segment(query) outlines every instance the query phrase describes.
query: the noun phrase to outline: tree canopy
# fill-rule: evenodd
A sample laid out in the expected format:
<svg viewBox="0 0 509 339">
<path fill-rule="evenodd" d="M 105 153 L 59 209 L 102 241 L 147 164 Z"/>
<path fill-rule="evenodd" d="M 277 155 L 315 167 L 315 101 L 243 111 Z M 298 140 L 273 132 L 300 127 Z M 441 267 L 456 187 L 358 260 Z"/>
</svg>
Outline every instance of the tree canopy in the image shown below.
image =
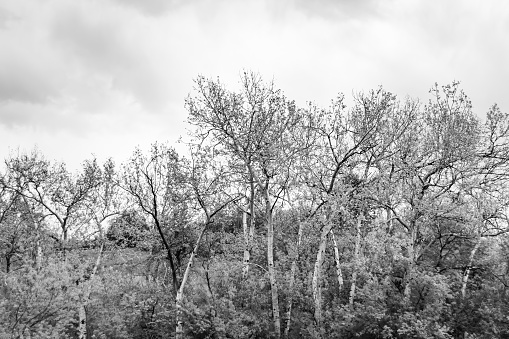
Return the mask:
<svg viewBox="0 0 509 339">
<path fill-rule="evenodd" d="M 101 164 L 95 159 L 85 159 L 80 170 L 71 173 L 64 164 L 50 161 L 37 151 L 9 156 L 0 172 L 0 338 L 455 338 L 509 338 L 509 221 L 509 115 L 494 104 L 482 120 L 457 81 L 445 86 L 433 85 L 427 104 L 411 98 L 401 99 L 382 87 L 355 95 L 350 108 L 341 94 L 326 108 L 311 103 L 301 108 L 281 90 L 252 71 L 242 73 L 239 89 L 230 89 L 218 80 L 199 76 L 185 103 L 188 114 L 188 152 L 180 155 L 167 143 L 156 143 L 147 151 L 136 149 L 129 160 L 117 166 L 112 158 Z"/>
</svg>

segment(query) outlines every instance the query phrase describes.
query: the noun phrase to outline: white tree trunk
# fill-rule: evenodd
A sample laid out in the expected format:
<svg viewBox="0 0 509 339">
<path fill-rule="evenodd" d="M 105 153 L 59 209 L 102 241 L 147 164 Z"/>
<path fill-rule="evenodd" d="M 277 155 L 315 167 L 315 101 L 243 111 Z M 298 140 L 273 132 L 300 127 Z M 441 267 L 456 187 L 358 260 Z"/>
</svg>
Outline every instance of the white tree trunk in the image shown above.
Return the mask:
<svg viewBox="0 0 509 339">
<path fill-rule="evenodd" d="M 272 311 L 273 315 L 274 333 L 275 338 L 280 338 L 281 334 L 280 318 L 278 298 L 278 291 L 274 261 L 273 252 L 274 232 L 272 216 L 272 205 L 270 199 L 268 188 L 266 187 L 264 191 L 265 199 L 265 220 L 267 227 L 267 257 L 269 277 L 271 288 Z"/>
<path fill-rule="evenodd" d="M 321 322 L 322 318 L 321 313 L 321 306 L 322 302 L 321 293 L 321 273 L 324 257 L 324 255 L 327 243 L 327 238 L 328 234 L 333 227 L 332 223 L 328 223 L 326 220 L 326 224 L 322 229 L 318 251 L 317 252 L 312 281 L 312 285 L 314 304 L 315 308 L 314 313 L 315 322 L 318 327 L 321 326 Z"/>
<path fill-rule="evenodd" d="M 360 254 L 361 232 L 361 224 L 362 220 L 360 216 L 357 221 L 356 230 L 356 236 L 354 254 L 354 261 L 352 277 L 349 300 L 349 305 L 352 309 L 356 293 L 356 285 L 359 266 Z"/>
<path fill-rule="evenodd" d="M 474 259 L 476 253 L 480 246 L 482 237 L 479 237 L 473 249 L 472 249 L 470 254 L 468 263 L 463 275 L 461 293 L 462 298 L 466 298 L 466 293 L 469 276 Z"/>
<path fill-rule="evenodd" d="M 101 245 L 98 255 L 90 276 L 89 279 L 83 282 L 83 293 L 80 299 L 80 303 L 78 313 L 79 320 L 78 325 L 78 339 L 87 339 L 87 317 L 86 308 L 88 304 L 90 297 L 93 280 L 95 276 L 101 261 L 104 247 L 104 241 Z"/>
<path fill-rule="evenodd" d="M 243 211 L 243 220 L 242 220 L 244 235 L 245 244 L 243 265 L 243 278 L 247 279 L 249 272 L 249 266 L 252 247 L 254 239 L 255 221 L 254 199 L 255 197 L 255 185 L 253 177 L 251 175 L 250 186 L 249 211 L 249 227 L 247 221 L 247 215 L 246 211 Z"/>
<path fill-rule="evenodd" d="M 293 297 L 295 280 L 295 276 L 297 265 L 297 261 L 299 256 L 299 252 L 301 244 L 303 227 L 303 223 L 299 221 L 297 240 L 297 245 L 294 253 L 293 254 L 293 259 L 291 267 L 289 286 L 289 294 L 287 303 L 286 318 L 286 325 L 284 331 L 284 338 L 288 338 L 291 325 L 291 313 L 293 301 Z"/>
<path fill-rule="evenodd" d="M 388 233 L 391 233 L 393 229 L 393 214 L 391 209 L 390 208 L 386 208 L 387 220 L 387 229 Z"/>
<path fill-rule="evenodd" d="M 194 262 L 194 260 L 203 236 L 205 233 L 211 220 L 207 220 L 207 221 L 200 233 L 189 259 L 179 288 L 177 292 L 175 301 L 176 307 L 176 324 L 175 339 L 184 339 L 183 326 L 183 303 L 185 287 Z"/>
<path fill-rule="evenodd" d="M 334 255 L 336 266 L 337 277 L 338 283 L 338 289 L 340 293 L 343 288 L 344 282 L 340 261 L 339 252 L 339 251 L 338 247 L 333 230 L 331 229 L 330 233 L 332 238 L 334 251 Z"/>
<path fill-rule="evenodd" d="M 245 249 L 244 247 L 243 268 L 243 279 L 246 279 L 248 275 L 249 271 L 250 251 L 250 237 L 247 222 L 247 212 L 243 210 L 242 215 L 242 222 L 244 239 L 244 243 Z"/>
</svg>

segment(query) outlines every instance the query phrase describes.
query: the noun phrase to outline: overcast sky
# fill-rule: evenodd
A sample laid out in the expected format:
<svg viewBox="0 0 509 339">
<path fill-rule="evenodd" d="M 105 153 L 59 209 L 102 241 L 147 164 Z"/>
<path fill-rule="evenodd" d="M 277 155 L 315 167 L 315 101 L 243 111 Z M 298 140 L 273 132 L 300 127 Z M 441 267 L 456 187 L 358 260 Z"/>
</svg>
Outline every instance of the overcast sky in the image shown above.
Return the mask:
<svg viewBox="0 0 509 339">
<path fill-rule="evenodd" d="M 370 90 L 380 85 L 403 98 L 408 95 L 426 102 L 429 98 L 428 90 L 434 83 L 445 84 L 458 80 L 472 100 L 475 112 L 482 117 L 495 101 L 506 113 L 509 108 L 509 1 L 346 0 L 47 0 L 0 0 L 0 160 L 16 149 L 30 150 L 36 146 L 48 158 L 66 162 L 71 169 L 93 154 L 102 160 L 111 155 L 119 162 L 125 161 L 137 145 L 145 148 L 155 141 L 167 141 L 172 145 L 186 131 L 184 100 L 193 87 L 193 80 L 199 74 L 216 77 L 235 86 L 243 69 L 258 71 L 266 81 L 273 79 L 286 95 L 301 104 L 311 100 L 324 106 L 341 91 L 348 97 L 354 92 Z"/>
</svg>

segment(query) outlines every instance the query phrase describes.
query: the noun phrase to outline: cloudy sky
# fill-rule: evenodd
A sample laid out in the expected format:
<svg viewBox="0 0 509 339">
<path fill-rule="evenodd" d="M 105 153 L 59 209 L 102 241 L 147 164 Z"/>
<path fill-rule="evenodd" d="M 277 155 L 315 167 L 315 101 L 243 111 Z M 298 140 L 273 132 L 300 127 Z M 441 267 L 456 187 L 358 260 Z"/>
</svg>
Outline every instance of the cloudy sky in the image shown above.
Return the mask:
<svg viewBox="0 0 509 339">
<path fill-rule="evenodd" d="M 428 89 L 435 83 L 445 84 L 457 79 L 472 100 L 475 111 L 481 118 L 493 103 L 497 102 L 503 111 L 509 111 L 509 1 L 343 0 L 124 0 L 0 0 L 0 160 L 15 150 L 31 150 L 35 146 L 49 158 L 64 161 L 72 168 L 93 154 L 102 159 L 112 155 L 119 162 L 126 159 L 137 145 L 145 148 L 156 140 L 174 143 L 185 133 L 186 112 L 183 101 L 193 87 L 193 80 L 197 75 L 214 76 L 235 87 L 243 69 L 257 71 L 267 80 L 273 79 L 286 95 L 302 104 L 309 100 L 324 106 L 341 91 L 347 95 L 381 86 L 401 96 L 419 97 L 424 102 L 429 99 Z"/>
</svg>

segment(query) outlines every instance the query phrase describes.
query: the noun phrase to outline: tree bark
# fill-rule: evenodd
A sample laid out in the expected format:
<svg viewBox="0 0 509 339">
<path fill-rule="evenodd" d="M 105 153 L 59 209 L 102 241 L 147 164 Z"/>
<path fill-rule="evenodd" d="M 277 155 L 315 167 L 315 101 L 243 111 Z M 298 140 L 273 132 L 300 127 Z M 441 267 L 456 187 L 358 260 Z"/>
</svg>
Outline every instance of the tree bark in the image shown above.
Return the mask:
<svg viewBox="0 0 509 339">
<path fill-rule="evenodd" d="M 393 230 L 393 214 L 391 209 L 387 207 L 386 209 L 387 225 L 387 233 L 391 234 Z"/>
<path fill-rule="evenodd" d="M 314 304 L 315 308 L 314 313 L 314 319 L 317 327 L 320 327 L 322 318 L 321 313 L 321 305 L 322 301 L 321 294 L 321 273 L 327 241 L 327 237 L 329 233 L 333 226 L 332 223 L 328 223 L 326 220 L 326 224 L 323 228 L 321 234 L 319 246 L 317 253 L 314 269 L 312 281 L 312 285 Z"/>
<path fill-rule="evenodd" d="M 334 251 L 334 255 L 336 266 L 337 277 L 338 283 L 338 292 L 341 292 L 343 288 L 344 282 L 339 256 L 339 251 L 338 247 L 333 230 L 331 229 L 330 233 L 332 238 Z"/>
<path fill-rule="evenodd" d="M 243 226 L 245 241 L 244 258 L 243 265 L 243 278 L 246 279 L 249 273 L 249 264 L 253 243 L 254 239 L 255 219 L 254 201 L 255 191 L 255 185 L 253 176 L 251 174 L 250 179 L 250 187 L 249 210 L 249 227 L 247 221 L 247 213 L 243 210 Z"/>
<path fill-rule="evenodd" d="M 42 266 L 42 256 L 43 256 L 41 243 L 40 238 L 40 233 L 38 229 L 37 233 L 36 238 L 37 236 L 36 243 L 35 263 L 36 270 L 39 272 Z"/>
<path fill-rule="evenodd" d="M 10 273 L 11 261 L 11 257 L 13 257 L 9 254 L 5 256 L 6 262 L 6 273 L 8 274 Z"/>
<path fill-rule="evenodd" d="M 88 304 L 90 297 L 93 280 L 101 261 L 104 247 L 104 241 L 101 245 L 98 255 L 90 276 L 83 284 L 83 294 L 80 299 L 80 303 L 78 313 L 79 320 L 78 327 L 78 339 L 87 339 L 87 317 L 86 308 Z"/>
<path fill-rule="evenodd" d="M 273 317 L 274 333 L 275 338 L 280 338 L 281 334 L 280 317 L 278 298 L 278 289 L 275 269 L 273 252 L 274 232 L 272 216 L 272 206 L 269 194 L 268 186 L 264 188 L 265 201 L 265 220 L 267 228 L 267 257 L 269 277 L 271 288 L 272 313 Z"/>
<path fill-rule="evenodd" d="M 293 301 L 294 288 L 295 280 L 295 276 L 301 243 L 303 227 L 303 223 L 299 221 L 297 241 L 297 245 L 294 253 L 293 254 L 293 261 L 292 261 L 288 291 L 289 296 L 288 297 L 286 315 L 286 324 L 283 337 L 286 339 L 288 338 L 291 325 L 291 313 Z"/>
<path fill-rule="evenodd" d="M 469 276 L 474 259 L 475 255 L 479 248 L 481 243 L 481 236 L 477 241 L 470 254 L 468 263 L 463 275 L 461 293 L 461 297 L 464 299 L 466 297 L 466 293 Z"/>
<path fill-rule="evenodd" d="M 362 221 L 361 217 L 358 217 L 356 228 L 356 236 L 354 254 L 354 261 L 352 277 L 350 292 L 349 299 L 349 305 L 352 309 L 356 293 L 356 285 L 359 266 L 360 254 L 361 232 L 361 225 Z"/>
<path fill-rule="evenodd" d="M 183 305 L 184 293 L 187 281 L 197 252 L 202 239 L 211 221 L 207 220 L 196 241 L 195 246 L 191 254 L 188 262 L 179 288 L 177 292 L 175 301 L 176 309 L 176 324 L 175 339 L 184 339 L 183 326 Z"/>
<path fill-rule="evenodd" d="M 244 246 L 245 246 L 244 250 L 243 265 L 243 271 L 242 275 L 244 280 L 247 278 L 249 271 L 249 264 L 250 256 L 249 243 L 250 245 L 249 236 L 249 232 L 247 222 L 247 213 L 246 211 L 242 211 L 242 221 L 244 240 Z"/>
</svg>

